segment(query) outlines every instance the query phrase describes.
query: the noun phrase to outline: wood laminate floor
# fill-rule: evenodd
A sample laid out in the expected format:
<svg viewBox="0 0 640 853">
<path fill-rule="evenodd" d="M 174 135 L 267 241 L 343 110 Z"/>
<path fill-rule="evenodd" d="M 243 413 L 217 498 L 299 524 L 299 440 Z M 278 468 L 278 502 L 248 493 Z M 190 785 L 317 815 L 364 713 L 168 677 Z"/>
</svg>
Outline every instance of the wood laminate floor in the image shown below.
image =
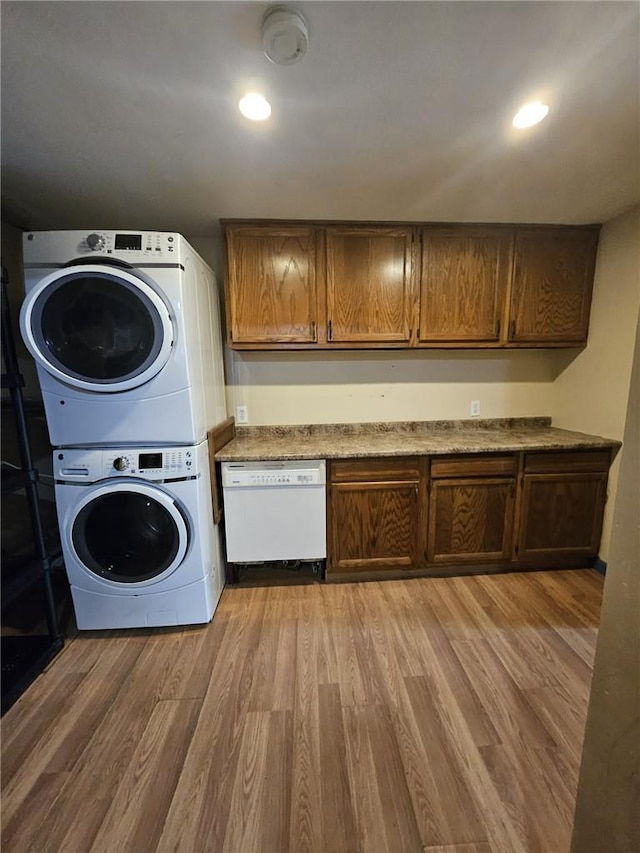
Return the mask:
<svg viewBox="0 0 640 853">
<path fill-rule="evenodd" d="M 209 853 L 384 853 L 564 853 L 568 852 L 603 581 L 592 570 L 354 584 L 226 589 L 212 624 L 203 628 L 81 633 L 3 718 L 3 853 L 202 851 Z"/>
</svg>

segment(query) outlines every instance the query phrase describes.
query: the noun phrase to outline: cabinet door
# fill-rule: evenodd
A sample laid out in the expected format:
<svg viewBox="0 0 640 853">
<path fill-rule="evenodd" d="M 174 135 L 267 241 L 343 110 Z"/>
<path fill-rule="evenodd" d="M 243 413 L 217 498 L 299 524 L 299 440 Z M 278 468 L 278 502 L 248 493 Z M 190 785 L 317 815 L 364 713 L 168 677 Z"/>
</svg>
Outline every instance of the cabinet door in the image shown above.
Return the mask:
<svg viewBox="0 0 640 853">
<path fill-rule="evenodd" d="M 607 474 L 594 472 L 572 473 L 524 474 L 518 543 L 518 558 L 522 560 L 566 555 L 573 556 L 595 557 L 598 552 L 606 492 Z"/>
<path fill-rule="evenodd" d="M 313 227 L 280 227 L 271 226 L 228 226 L 226 230 L 227 254 L 227 307 L 231 346 L 246 343 L 314 343 L 316 339 L 316 236 Z"/>
<path fill-rule="evenodd" d="M 422 256 L 420 290 L 420 313 L 419 342 L 495 342 L 499 341 L 513 235 L 510 229 L 467 226 L 451 227 L 428 226 L 422 230 Z"/>
<path fill-rule="evenodd" d="M 516 230 L 510 312 L 509 340 L 513 342 L 547 343 L 586 343 L 588 329 L 598 232 L 598 228 L 565 228 L 533 227 Z"/>
<path fill-rule="evenodd" d="M 381 482 L 363 482 L 335 483 L 331 486 L 330 507 L 331 522 L 329 550 L 331 571 L 349 572 L 395 568 L 411 568 L 417 561 L 419 484 L 400 481 Z"/>
<path fill-rule="evenodd" d="M 326 229 L 327 339 L 331 343 L 349 342 L 354 343 L 408 343 L 410 339 L 413 293 L 412 280 L 412 228 L 381 228 L 363 226 L 355 228 L 330 227 Z"/>
<path fill-rule="evenodd" d="M 428 562 L 445 563 L 480 562 L 510 560 L 512 544 L 515 483 L 514 478 L 473 478 L 432 480 L 430 500 L 428 546 Z"/>
</svg>

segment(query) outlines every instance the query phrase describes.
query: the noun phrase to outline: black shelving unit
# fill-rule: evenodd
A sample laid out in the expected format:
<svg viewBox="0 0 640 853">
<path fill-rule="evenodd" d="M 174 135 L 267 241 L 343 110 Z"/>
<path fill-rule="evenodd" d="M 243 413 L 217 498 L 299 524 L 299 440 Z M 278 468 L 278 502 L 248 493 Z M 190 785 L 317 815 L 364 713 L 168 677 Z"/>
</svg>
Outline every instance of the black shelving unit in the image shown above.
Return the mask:
<svg viewBox="0 0 640 853">
<path fill-rule="evenodd" d="M 43 608 L 45 629 L 37 632 L 1 634 L 1 714 L 5 713 L 63 646 L 64 640 L 59 623 L 53 584 L 53 572 L 62 565 L 60 551 L 52 551 L 47 543 L 43 522 L 38 484 L 38 471 L 33 461 L 27 418 L 27 411 L 23 395 L 24 379 L 19 369 L 9 305 L 7 274 L 2 267 L 2 355 L 3 359 L 2 388 L 8 389 L 15 426 L 20 463 L 18 468 L 3 464 L 1 471 L 2 496 L 24 492 L 34 549 L 27 555 L 3 555 L 0 575 L 1 581 L 1 606 L 4 626 L 5 616 L 20 601 L 33 601 L 35 607 Z"/>
</svg>

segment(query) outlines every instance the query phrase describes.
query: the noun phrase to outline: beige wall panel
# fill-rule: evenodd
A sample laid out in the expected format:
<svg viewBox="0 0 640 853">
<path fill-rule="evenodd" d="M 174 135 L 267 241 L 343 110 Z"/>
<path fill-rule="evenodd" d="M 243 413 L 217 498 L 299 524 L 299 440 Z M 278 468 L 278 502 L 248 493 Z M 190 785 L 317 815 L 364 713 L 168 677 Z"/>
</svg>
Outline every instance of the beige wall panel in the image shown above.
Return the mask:
<svg viewBox="0 0 640 853">
<path fill-rule="evenodd" d="M 229 411 L 233 413 L 236 405 L 248 405 L 251 424 L 280 424 L 455 419 L 470 417 L 470 400 L 480 400 L 482 418 L 549 415 L 555 366 L 553 354 L 548 352 L 475 353 L 429 352 L 423 354 L 387 352 L 311 353 L 231 353 L 228 392 Z"/>
<path fill-rule="evenodd" d="M 639 323 L 624 440 L 621 469 L 613 519 L 609 565 L 606 579 L 579 784 L 572 847 L 572 853 L 590 853 L 601 850 L 610 853 L 629 853 L 640 850 L 640 781 L 638 775 L 640 760 L 640 515 L 638 508 L 638 479 L 640 472 L 640 327 Z"/>
<path fill-rule="evenodd" d="M 552 390 L 551 412 L 554 426 L 602 435 L 622 440 L 626 417 L 636 329 L 640 307 L 640 206 L 605 224 L 601 232 L 596 269 L 588 346 L 579 353 L 568 351 L 557 354 L 558 375 Z M 610 551 L 612 522 L 620 470 L 620 454 L 612 466 L 609 484 L 609 500 L 606 506 L 600 555 L 606 562 Z"/>
</svg>

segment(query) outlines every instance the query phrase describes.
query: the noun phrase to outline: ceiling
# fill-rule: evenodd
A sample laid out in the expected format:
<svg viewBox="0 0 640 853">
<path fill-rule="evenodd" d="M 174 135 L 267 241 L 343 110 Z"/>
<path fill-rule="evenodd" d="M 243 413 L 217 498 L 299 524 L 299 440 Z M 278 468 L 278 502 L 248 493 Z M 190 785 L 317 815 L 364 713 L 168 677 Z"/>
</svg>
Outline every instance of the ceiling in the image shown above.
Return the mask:
<svg viewBox="0 0 640 853">
<path fill-rule="evenodd" d="M 139 228 L 181 231 L 188 235 L 209 235 L 220 217 L 600 223 L 628 209 L 640 199 L 639 82 L 640 4 L 631 2 L 309 2 L 290 4 L 304 14 L 309 26 L 309 50 L 301 63 L 287 67 L 272 65 L 262 54 L 260 28 L 266 2 L 6 2 L 2 2 L 2 184 L 4 218 L 27 228 Z M 256 87 L 272 101 L 273 117 L 265 123 L 249 123 L 236 109 L 239 96 Z M 529 131 L 515 131 L 509 124 L 518 106 L 535 98 L 550 104 L 549 118 Z"/>
</svg>

